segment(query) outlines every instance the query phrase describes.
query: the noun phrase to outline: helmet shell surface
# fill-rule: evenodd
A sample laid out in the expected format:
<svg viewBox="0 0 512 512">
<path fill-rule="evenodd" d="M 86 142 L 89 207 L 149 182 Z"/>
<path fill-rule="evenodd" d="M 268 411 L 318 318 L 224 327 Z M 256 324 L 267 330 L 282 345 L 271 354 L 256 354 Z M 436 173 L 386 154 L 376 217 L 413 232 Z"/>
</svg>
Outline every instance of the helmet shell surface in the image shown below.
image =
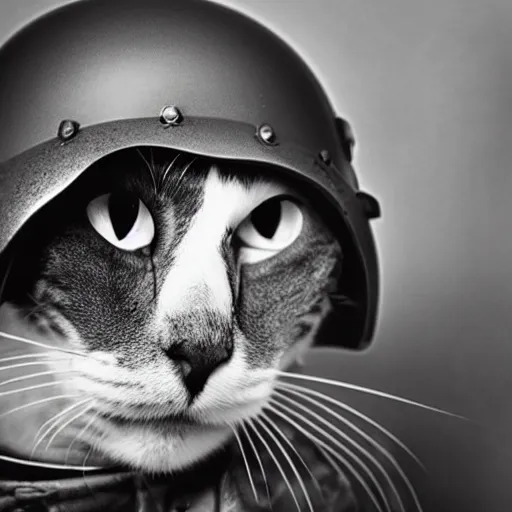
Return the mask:
<svg viewBox="0 0 512 512">
<path fill-rule="evenodd" d="M 371 339 L 376 317 L 378 289 L 377 257 L 365 207 L 354 172 L 344 150 L 343 134 L 326 94 L 306 64 L 287 44 L 260 24 L 233 10 L 205 0 L 84 0 L 62 7 L 36 20 L 12 37 L 0 50 L 0 248 L 2 253 L 27 220 L 99 159 L 115 151 L 134 146 L 161 146 L 216 158 L 268 164 L 268 172 L 286 172 L 301 179 L 323 195 L 345 231 L 351 247 L 348 281 L 359 290 L 362 310 L 347 346 L 360 346 Z M 161 117 L 165 106 L 174 106 L 179 114 L 174 123 Z"/>
</svg>

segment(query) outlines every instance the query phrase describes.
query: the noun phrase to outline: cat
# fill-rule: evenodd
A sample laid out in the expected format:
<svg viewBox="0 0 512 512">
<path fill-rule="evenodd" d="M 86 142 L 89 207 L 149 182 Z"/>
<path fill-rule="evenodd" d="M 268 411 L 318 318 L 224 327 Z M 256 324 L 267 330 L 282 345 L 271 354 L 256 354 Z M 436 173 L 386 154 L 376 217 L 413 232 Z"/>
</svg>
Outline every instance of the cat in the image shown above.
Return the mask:
<svg viewBox="0 0 512 512">
<path fill-rule="evenodd" d="M 268 166 L 212 159 L 155 147 L 135 147 L 104 157 L 34 216 L 12 242 L 2 262 L 5 276 L 1 297 L 6 312 L 0 320 L 30 331 L 30 340 L 41 340 L 41 345 L 18 343 L 22 338 L 5 339 L 2 352 L 21 361 L 12 371 L 13 394 L 0 395 L 0 444 L 22 458 L 85 467 L 125 467 L 144 474 L 173 474 L 202 463 L 233 442 L 235 434 L 241 450 L 244 445 L 235 428 L 258 417 L 271 399 L 280 372 L 292 367 L 313 344 L 320 328 L 333 309 L 328 294 L 337 287 L 344 251 L 311 192 Z M 343 510 L 356 510 L 348 483 L 338 475 L 330 484 L 345 496 Z M 245 493 L 231 492 L 225 510 L 252 510 Z M 279 484 L 271 483 L 278 502 L 289 489 L 282 477 Z M 310 447 L 311 469 L 320 455 Z M 20 369 L 28 367 L 28 373 L 20 378 Z M 265 434 L 254 441 L 261 447 Z"/>
</svg>

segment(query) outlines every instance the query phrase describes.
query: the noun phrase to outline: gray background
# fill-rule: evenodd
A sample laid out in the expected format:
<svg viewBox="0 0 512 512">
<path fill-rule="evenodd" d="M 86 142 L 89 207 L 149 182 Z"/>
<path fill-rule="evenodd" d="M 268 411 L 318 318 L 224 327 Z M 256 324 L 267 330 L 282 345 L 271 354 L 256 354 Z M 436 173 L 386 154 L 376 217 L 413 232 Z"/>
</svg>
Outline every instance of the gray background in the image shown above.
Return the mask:
<svg viewBox="0 0 512 512">
<path fill-rule="evenodd" d="M 508 338 L 512 325 L 511 237 L 507 221 L 512 218 L 510 163 L 512 159 L 512 1 L 440 0 L 427 2 L 399 0 L 224 0 L 270 25 L 298 48 L 322 79 L 340 113 L 352 122 L 359 145 L 355 162 L 363 187 L 380 198 L 384 218 L 374 223 L 381 259 L 383 288 L 381 314 L 376 338 L 371 350 L 358 354 L 318 351 L 311 355 L 308 371 L 391 392 L 453 411 L 475 420 L 472 424 L 349 391 L 329 391 L 386 425 L 418 453 L 430 473 L 427 477 L 401 458 L 431 512 L 506 512 L 512 509 L 510 483 L 512 408 L 508 406 L 511 390 L 512 346 Z M 66 3 L 58 0 L 0 0 L 0 39 L 48 8 Z"/>
</svg>

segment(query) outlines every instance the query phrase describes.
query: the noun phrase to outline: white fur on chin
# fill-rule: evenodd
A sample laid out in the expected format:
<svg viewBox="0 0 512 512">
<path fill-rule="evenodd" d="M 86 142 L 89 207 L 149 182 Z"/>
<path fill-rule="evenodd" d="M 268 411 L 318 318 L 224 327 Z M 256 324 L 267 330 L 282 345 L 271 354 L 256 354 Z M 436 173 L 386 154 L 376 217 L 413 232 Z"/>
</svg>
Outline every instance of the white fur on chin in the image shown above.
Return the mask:
<svg viewBox="0 0 512 512">
<path fill-rule="evenodd" d="M 114 461 L 127 465 L 135 469 L 153 473 L 170 473 L 184 469 L 204 459 L 222 447 L 229 439 L 232 434 L 231 430 L 228 426 L 204 427 L 187 426 L 176 429 L 170 424 L 167 432 L 157 429 L 150 428 L 146 425 L 128 425 L 119 427 L 109 423 L 106 433 L 97 444 L 96 449 L 102 452 Z"/>
</svg>

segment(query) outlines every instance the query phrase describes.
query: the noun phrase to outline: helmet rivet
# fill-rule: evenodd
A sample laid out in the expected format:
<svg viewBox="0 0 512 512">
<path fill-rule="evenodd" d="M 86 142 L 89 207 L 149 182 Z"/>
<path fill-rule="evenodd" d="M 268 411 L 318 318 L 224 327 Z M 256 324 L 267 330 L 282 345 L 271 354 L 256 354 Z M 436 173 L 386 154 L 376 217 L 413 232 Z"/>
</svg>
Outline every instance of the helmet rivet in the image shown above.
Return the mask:
<svg viewBox="0 0 512 512">
<path fill-rule="evenodd" d="M 80 126 L 76 121 L 69 120 L 65 120 L 60 123 L 58 130 L 58 136 L 62 142 L 67 142 L 76 136 L 79 130 Z"/>
<path fill-rule="evenodd" d="M 332 161 L 330 154 L 328 150 L 321 150 L 319 154 L 319 157 L 322 162 L 327 165 L 330 165 Z"/>
<path fill-rule="evenodd" d="M 265 143 L 271 145 L 269 144 L 274 144 L 276 141 L 276 135 L 274 130 L 271 126 L 267 124 L 262 124 L 258 129 L 258 135 L 261 140 Z"/>
<path fill-rule="evenodd" d="M 175 126 L 181 123 L 182 119 L 183 119 L 182 115 L 180 111 L 177 107 L 172 105 L 168 105 L 163 108 L 160 113 L 160 122 L 167 126 Z"/>
</svg>

